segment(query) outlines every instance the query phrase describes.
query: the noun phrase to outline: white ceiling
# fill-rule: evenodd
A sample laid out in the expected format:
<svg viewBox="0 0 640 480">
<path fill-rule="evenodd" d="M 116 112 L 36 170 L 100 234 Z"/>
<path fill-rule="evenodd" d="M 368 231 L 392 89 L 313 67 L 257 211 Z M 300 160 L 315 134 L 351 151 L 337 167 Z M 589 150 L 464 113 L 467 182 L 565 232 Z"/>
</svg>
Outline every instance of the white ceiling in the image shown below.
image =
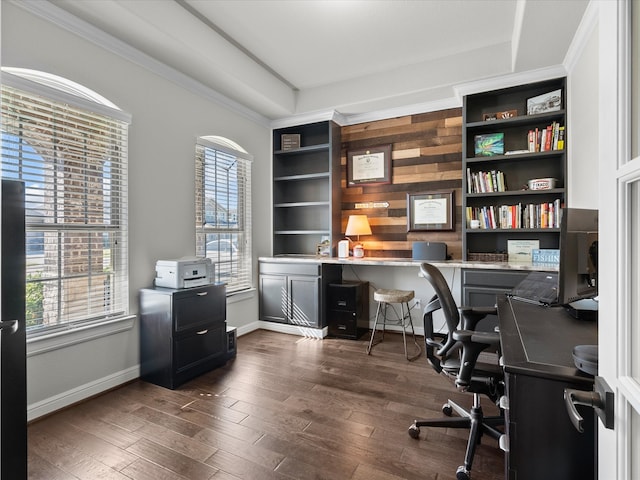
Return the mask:
<svg viewBox="0 0 640 480">
<path fill-rule="evenodd" d="M 345 116 L 453 98 L 453 86 L 491 77 L 561 65 L 589 0 L 178 0 L 49 0 L 55 5 L 267 118 L 274 119 L 334 110 Z"/>
</svg>

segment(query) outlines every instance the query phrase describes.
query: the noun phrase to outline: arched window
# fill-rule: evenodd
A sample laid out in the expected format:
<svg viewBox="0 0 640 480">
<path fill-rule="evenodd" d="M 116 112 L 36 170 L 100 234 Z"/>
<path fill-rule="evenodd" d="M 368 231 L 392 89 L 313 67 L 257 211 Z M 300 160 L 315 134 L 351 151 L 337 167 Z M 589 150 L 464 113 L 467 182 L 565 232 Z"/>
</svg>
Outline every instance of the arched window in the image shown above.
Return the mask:
<svg viewBox="0 0 640 480">
<path fill-rule="evenodd" d="M 127 147 L 129 116 L 98 94 L 63 78 L 37 71 L 2 67 L 2 177 L 23 180 L 26 189 L 27 285 L 26 311 L 27 331 L 29 335 L 47 333 L 76 324 L 95 323 L 128 315 L 127 184 Z"/>
<path fill-rule="evenodd" d="M 226 138 L 214 136 L 198 137 L 195 157 L 196 169 L 196 255 L 211 257 L 215 266 L 215 281 L 226 283 L 228 293 L 238 292 L 252 287 L 251 228 L 251 165 L 252 157 L 240 146 Z"/>
</svg>

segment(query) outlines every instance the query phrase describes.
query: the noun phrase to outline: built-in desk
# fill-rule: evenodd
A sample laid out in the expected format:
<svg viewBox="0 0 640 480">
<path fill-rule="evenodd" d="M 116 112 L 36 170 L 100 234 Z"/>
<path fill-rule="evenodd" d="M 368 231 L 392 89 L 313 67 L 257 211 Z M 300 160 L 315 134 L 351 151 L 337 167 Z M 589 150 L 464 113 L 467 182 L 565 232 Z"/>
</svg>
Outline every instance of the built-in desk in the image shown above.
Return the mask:
<svg viewBox="0 0 640 480">
<path fill-rule="evenodd" d="M 594 378 L 575 369 L 572 354 L 573 347 L 580 344 L 591 345 L 597 344 L 597 323 L 574 319 L 566 313 L 562 307 L 544 307 L 502 297 L 498 302 L 498 310 L 501 342 L 509 408 L 506 412 L 509 443 L 506 465 L 506 479 L 511 480 L 596 479 L 595 457 L 597 439 L 593 409 L 582 409 L 585 433 L 579 434 L 573 426 L 566 411 L 563 394 L 565 388 L 593 390 Z"/>
<path fill-rule="evenodd" d="M 418 278 L 419 268 L 423 260 L 383 257 L 345 258 L 308 255 L 279 255 L 259 258 L 260 319 L 262 328 L 289 333 L 322 337 L 327 335 L 327 323 L 325 307 L 327 284 L 339 283 L 341 278 L 347 281 L 369 282 L 370 312 L 376 312 L 376 306 L 372 299 L 372 291 L 377 288 L 415 290 L 415 300 L 421 300 L 424 306 L 434 293 L 427 282 Z M 446 260 L 448 261 L 428 261 L 443 271 L 458 304 L 472 306 L 495 305 L 496 296 L 510 290 L 532 270 L 553 270 L 555 267 L 535 266 L 529 263 Z M 418 333 L 422 332 L 421 307 L 417 306 L 411 310 Z M 493 330 L 498 319 L 487 319 L 482 321 L 478 328 Z M 373 326 L 373 319 L 369 318 L 369 327 Z M 443 320 L 438 317 L 435 322 Z"/>
</svg>

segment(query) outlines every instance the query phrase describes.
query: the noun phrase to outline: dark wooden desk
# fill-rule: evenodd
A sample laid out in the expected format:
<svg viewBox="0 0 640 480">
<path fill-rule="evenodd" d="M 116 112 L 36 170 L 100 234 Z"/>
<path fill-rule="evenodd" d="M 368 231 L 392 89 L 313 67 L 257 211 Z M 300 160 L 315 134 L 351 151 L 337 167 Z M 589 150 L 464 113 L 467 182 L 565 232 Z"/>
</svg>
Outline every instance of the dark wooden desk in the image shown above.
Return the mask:
<svg viewBox="0 0 640 480">
<path fill-rule="evenodd" d="M 573 346 L 583 344 L 590 345 L 597 344 L 597 323 L 574 319 L 560 307 L 543 307 L 515 300 L 504 298 L 498 300 L 498 310 L 502 350 L 509 408 L 507 412 L 507 431 L 510 445 L 506 463 L 506 479 L 511 480 L 594 479 L 597 475 L 595 457 L 597 438 L 593 411 L 589 409 L 582 410 L 585 432 L 581 434 L 575 430 L 566 411 L 563 395 L 565 388 L 593 390 L 594 378 L 577 370 L 574 365 L 572 353 Z"/>
</svg>

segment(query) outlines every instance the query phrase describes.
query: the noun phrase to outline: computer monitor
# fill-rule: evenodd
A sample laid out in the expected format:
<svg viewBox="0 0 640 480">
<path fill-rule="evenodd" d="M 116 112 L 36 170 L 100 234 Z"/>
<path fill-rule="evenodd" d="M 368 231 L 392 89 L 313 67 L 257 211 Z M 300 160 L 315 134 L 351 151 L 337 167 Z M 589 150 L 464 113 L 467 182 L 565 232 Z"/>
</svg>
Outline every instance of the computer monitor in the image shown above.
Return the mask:
<svg viewBox="0 0 640 480">
<path fill-rule="evenodd" d="M 583 299 L 590 299 L 598 295 L 597 275 L 598 271 L 598 211 L 590 209 L 564 208 L 562 214 L 560 238 L 560 259 L 558 281 L 558 303 L 566 306 Z"/>
</svg>

